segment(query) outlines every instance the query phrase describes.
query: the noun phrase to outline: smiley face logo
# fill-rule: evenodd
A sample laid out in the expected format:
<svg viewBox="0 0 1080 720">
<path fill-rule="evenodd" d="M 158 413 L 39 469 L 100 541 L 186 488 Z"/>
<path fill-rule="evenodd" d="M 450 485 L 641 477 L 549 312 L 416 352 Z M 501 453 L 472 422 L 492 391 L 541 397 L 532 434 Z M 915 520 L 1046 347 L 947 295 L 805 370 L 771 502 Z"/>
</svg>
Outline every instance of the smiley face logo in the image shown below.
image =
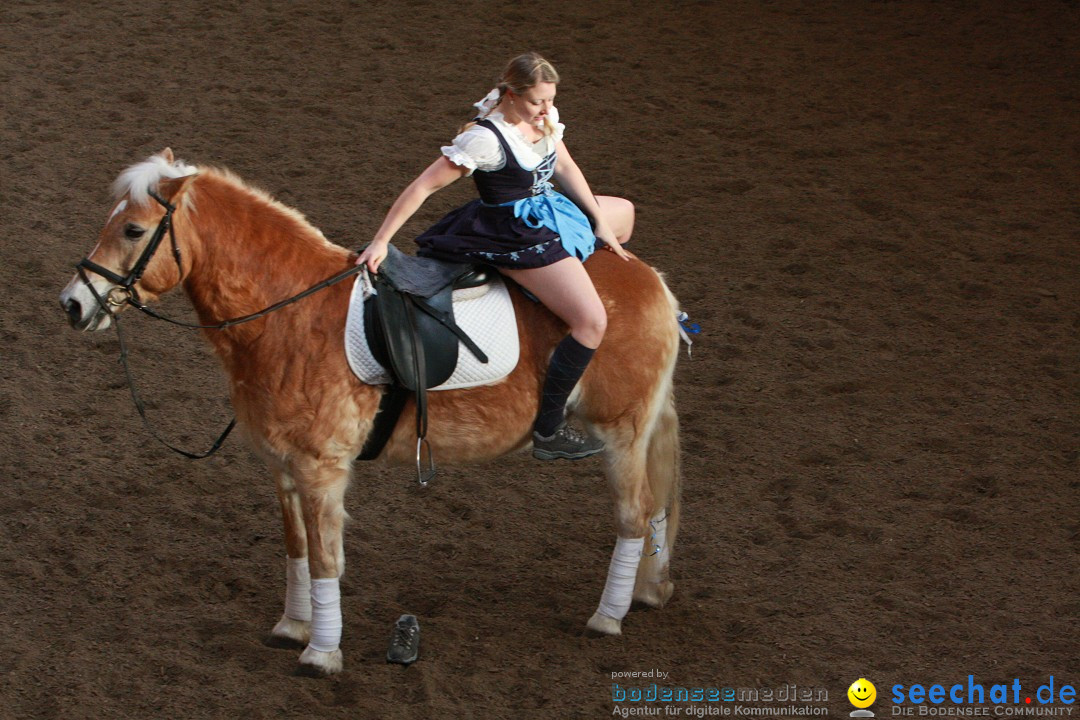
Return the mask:
<svg viewBox="0 0 1080 720">
<path fill-rule="evenodd" d="M 851 685 L 848 689 L 847 696 L 852 705 L 858 708 L 866 708 L 873 704 L 876 699 L 876 688 L 872 683 L 864 678 L 860 678 Z"/>
</svg>

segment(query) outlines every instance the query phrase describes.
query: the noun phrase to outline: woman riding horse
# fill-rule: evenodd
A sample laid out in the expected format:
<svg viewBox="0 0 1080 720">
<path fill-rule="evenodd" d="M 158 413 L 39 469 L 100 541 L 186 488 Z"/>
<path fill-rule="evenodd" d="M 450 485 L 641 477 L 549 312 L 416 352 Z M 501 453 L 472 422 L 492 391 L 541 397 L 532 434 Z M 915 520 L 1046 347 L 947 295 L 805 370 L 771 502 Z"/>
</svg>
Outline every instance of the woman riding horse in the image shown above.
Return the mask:
<svg viewBox="0 0 1080 720">
<path fill-rule="evenodd" d="M 475 105 L 481 112 L 395 201 L 370 245 L 357 260 L 376 273 L 392 237 L 431 194 L 464 176 L 473 175 L 480 198 L 446 215 L 417 239 L 420 255 L 458 262 L 468 260 L 490 264 L 525 288 L 568 325 L 570 332 L 556 347 L 550 361 L 533 434 L 533 455 L 540 459 L 581 459 L 603 451 L 603 443 L 565 424 L 565 405 L 605 334 L 608 316 L 583 263 L 592 254 L 597 239 L 626 261 L 632 259 L 620 245 L 630 240 L 634 218 L 633 205 L 625 199 L 593 195 L 585 178 L 563 143 L 564 126 L 553 103 L 559 76 L 551 63 L 532 51 L 511 59 L 494 90 Z M 552 176 L 564 187 L 573 201 L 551 189 Z"/>
</svg>

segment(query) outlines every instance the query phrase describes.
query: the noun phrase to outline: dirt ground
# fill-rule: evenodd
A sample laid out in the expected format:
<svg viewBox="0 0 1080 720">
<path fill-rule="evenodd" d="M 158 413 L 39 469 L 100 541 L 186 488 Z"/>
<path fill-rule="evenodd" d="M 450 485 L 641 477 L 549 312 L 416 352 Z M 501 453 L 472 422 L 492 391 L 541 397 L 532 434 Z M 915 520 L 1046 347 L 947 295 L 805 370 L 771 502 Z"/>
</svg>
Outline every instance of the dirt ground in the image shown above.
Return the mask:
<svg viewBox="0 0 1080 720">
<path fill-rule="evenodd" d="M 890 686 L 961 682 L 1080 683 L 1080 475 L 1077 471 L 1080 328 L 1080 9 L 1075 2 L 865 2 L 847 1 L 507 3 L 459 2 L 8 2 L 0 10 L 0 271 L 2 335 L 0 553 L 0 716 L 15 718 L 595 718 L 612 716 L 612 673 L 661 669 L 675 686 L 827 688 L 830 713 L 847 715 L 846 687 L 862 675 L 878 684 L 877 716 L 888 715 Z M 558 100 L 570 147 L 597 192 L 627 196 L 638 206 L 635 252 L 661 270 L 702 331 L 676 377 L 684 447 L 684 523 L 672 566 L 677 592 L 665 610 L 630 613 L 621 637 L 589 639 L 582 631 L 599 598 L 615 532 L 598 464 L 540 464 L 524 454 L 477 468 L 449 468 L 424 492 L 401 470 L 360 467 L 347 499 L 344 673 L 326 681 L 293 676 L 297 653 L 261 643 L 283 608 L 284 550 L 272 482 L 251 453 L 236 442 L 210 461 L 189 462 L 156 445 L 141 428 L 123 382 L 114 334 L 80 335 L 69 329 L 56 298 L 106 218 L 110 183 L 122 168 L 167 145 L 188 162 L 226 166 L 302 211 L 334 241 L 354 248 L 371 237 L 395 194 L 438 153 L 511 55 L 529 48 L 545 53 L 563 73 Z M 128 314 L 135 363 L 154 421 L 179 444 L 205 446 L 230 416 L 219 366 L 200 336 Z M 423 659 L 408 669 L 383 662 L 391 624 L 402 611 L 420 615 Z M 398 246 L 475 191 L 464 181 L 438 194 L 398 236 Z M 180 295 L 161 304 L 182 315 Z"/>
</svg>

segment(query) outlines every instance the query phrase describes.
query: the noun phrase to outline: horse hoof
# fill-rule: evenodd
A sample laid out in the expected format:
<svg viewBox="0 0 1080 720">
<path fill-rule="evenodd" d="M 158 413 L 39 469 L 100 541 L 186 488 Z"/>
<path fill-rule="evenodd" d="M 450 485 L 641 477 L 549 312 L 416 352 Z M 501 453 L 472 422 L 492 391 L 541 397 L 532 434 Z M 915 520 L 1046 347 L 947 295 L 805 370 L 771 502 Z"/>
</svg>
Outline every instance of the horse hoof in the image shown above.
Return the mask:
<svg viewBox="0 0 1080 720">
<path fill-rule="evenodd" d="M 284 649 L 303 649 L 307 644 L 310 638 L 310 623 L 293 619 L 283 615 L 268 637 L 264 640 L 264 644 L 269 647 Z"/>
<path fill-rule="evenodd" d="M 587 624 L 587 630 L 598 635 L 621 635 L 621 620 L 616 619 L 596 612 L 590 619 Z"/>
<path fill-rule="evenodd" d="M 670 581 L 663 581 L 656 583 L 649 583 L 635 590 L 633 597 L 634 603 L 639 603 L 648 607 L 658 609 L 664 607 L 673 594 L 674 590 L 674 583 Z"/>
<path fill-rule="evenodd" d="M 341 672 L 343 668 L 343 655 L 340 649 L 330 652 L 323 652 L 307 647 L 301 655 L 296 672 L 298 676 L 315 677 L 326 677 Z"/>
</svg>

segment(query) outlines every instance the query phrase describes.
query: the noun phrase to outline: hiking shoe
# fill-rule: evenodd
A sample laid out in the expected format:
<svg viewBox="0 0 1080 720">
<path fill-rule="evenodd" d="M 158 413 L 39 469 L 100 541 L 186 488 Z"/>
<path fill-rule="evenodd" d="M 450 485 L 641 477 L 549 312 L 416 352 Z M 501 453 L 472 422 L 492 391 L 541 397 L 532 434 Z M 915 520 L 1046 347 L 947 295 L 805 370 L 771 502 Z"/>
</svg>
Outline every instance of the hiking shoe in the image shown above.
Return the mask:
<svg viewBox="0 0 1080 720">
<path fill-rule="evenodd" d="M 534 431 L 533 436 L 533 456 L 538 459 L 545 460 L 552 460 L 560 458 L 574 460 L 582 459 L 601 452 L 604 448 L 603 442 L 571 427 L 564 422 L 556 430 L 552 436 L 544 437 Z"/>
<path fill-rule="evenodd" d="M 403 613 L 395 624 L 387 654 L 387 661 L 407 665 L 417 661 L 420 639 L 420 629 L 417 618 L 413 615 Z"/>
</svg>

